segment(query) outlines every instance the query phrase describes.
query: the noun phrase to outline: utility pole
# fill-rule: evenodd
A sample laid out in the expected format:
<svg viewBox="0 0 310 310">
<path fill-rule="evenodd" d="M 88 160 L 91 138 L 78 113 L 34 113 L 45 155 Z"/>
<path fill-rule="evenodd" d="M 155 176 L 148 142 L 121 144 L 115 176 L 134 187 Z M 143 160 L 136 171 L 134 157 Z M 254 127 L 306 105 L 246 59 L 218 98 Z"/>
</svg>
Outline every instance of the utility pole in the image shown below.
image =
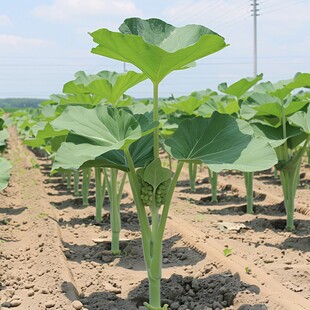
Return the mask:
<svg viewBox="0 0 310 310">
<path fill-rule="evenodd" d="M 254 7 L 253 8 L 251 11 L 254 13 L 250 15 L 254 16 L 253 17 L 253 23 L 254 21 L 253 28 L 254 32 L 253 37 L 253 44 L 254 42 L 253 49 L 253 71 L 254 77 L 257 76 L 257 16 L 259 16 L 258 10 L 259 12 L 258 5 L 258 0 L 253 0 L 253 3 L 250 4 Z"/>
</svg>

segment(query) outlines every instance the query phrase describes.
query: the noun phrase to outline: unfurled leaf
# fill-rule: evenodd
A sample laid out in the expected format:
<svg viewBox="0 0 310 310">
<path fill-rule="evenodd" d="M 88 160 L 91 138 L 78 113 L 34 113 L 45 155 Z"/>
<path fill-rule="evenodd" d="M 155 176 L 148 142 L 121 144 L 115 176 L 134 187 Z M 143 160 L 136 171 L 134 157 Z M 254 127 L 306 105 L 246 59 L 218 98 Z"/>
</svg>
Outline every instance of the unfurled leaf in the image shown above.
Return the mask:
<svg viewBox="0 0 310 310">
<path fill-rule="evenodd" d="M 223 169 L 235 169 L 243 171 L 259 171 L 272 167 L 277 161 L 276 154 L 269 144 L 262 139 L 252 139 L 253 131 L 248 123 L 230 116 L 221 114 L 214 112 L 210 119 L 205 119 L 201 117 L 197 117 L 189 120 L 184 120 L 179 127 L 171 137 L 165 141 L 165 149 L 170 155 L 178 160 L 204 162 L 210 167 L 210 169 L 217 172 Z"/>
<path fill-rule="evenodd" d="M 133 64 L 149 77 L 152 81 L 158 83 L 172 71 L 186 68 L 194 61 L 220 50 L 226 46 L 225 42 L 223 38 L 206 27 L 195 25 L 190 25 L 178 28 L 166 23 L 159 19 L 154 18 L 146 20 L 138 18 L 127 18 L 120 27 L 120 32 L 113 32 L 106 29 L 100 29 L 90 34 L 95 42 L 99 45 L 91 50 L 93 53 Z"/>
<path fill-rule="evenodd" d="M 224 93 L 235 96 L 240 99 L 243 94 L 244 94 L 260 80 L 262 79 L 263 75 L 264 74 L 259 74 L 261 75 L 258 75 L 254 78 L 243 78 L 229 86 L 228 87 L 227 83 L 222 83 L 218 86 L 218 90 Z"/>
</svg>

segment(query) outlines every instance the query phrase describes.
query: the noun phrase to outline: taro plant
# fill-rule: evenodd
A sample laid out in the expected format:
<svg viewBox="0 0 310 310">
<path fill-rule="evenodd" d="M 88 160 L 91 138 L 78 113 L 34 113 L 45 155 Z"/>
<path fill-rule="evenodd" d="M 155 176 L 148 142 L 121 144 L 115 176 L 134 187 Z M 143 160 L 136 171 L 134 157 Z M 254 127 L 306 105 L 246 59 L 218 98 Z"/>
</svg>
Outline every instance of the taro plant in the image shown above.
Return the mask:
<svg viewBox="0 0 310 310">
<path fill-rule="evenodd" d="M 76 72 L 76 79 L 65 84 L 62 91 L 79 94 L 87 94 L 98 101 L 99 100 L 105 104 L 115 107 L 128 103 L 128 98 L 123 99 L 124 92 L 138 83 L 146 79 L 146 76 L 142 73 L 138 73 L 133 71 L 129 71 L 125 73 L 119 73 L 107 71 L 102 71 L 95 75 L 87 75 L 82 71 Z M 119 245 L 119 237 L 121 228 L 120 209 L 120 203 L 126 178 L 126 172 L 122 173 L 120 181 L 118 185 L 117 179 L 120 174 L 116 166 L 111 168 L 101 161 L 92 162 L 95 168 L 96 198 L 96 214 L 95 218 L 97 222 L 101 222 L 102 218 L 102 209 L 105 190 L 107 187 L 110 203 L 110 215 L 112 235 L 112 244 L 111 248 L 113 253 L 116 254 L 120 252 Z M 66 115 L 70 109 L 66 109 L 63 114 L 52 123 L 55 128 L 61 129 L 70 128 L 73 134 L 77 132 L 68 122 L 72 116 Z M 76 177 L 78 177 L 78 169 L 82 168 L 83 172 L 83 186 L 82 193 L 85 201 L 85 187 L 88 184 L 90 164 L 82 160 L 82 164 L 74 169 Z M 102 179 L 102 171 L 103 169 L 104 179 Z M 64 169 L 63 166 L 58 168 Z M 60 153 L 64 151 L 62 149 Z"/>
<path fill-rule="evenodd" d="M 241 115 L 246 119 L 250 120 L 253 128 L 256 134 L 267 139 L 274 148 L 277 154 L 278 161 L 276 168 L 280 173 L 281 184 L 283 189 L 284 201 L 287 217 L 286 229 L 290 231 L 295 230 L 294 221 L 294 200 L 299 180 L 299 174 L 302 158 L 307 149 L 310 138 L 310 117 L 309 98 L 301 96 L 294 95 L 294 90 L 301 88 L 310 86 L 310 73 L 297 73 L 294 78 L 290 80 L 280 81 L 274 84 L 270 82 L 261 83 L 255 86 L 254 92 L 244 103 L 241 107 Z"/>
<path fill-rule="evenodd" d="M 54 163 L 55 167 L 79 168 L 92 162 L 109 167 L 114 167 L 127 171 L 135 202 L 141 229 L 143 250 L 149 282 L 149 302 L 144 305 L 150 310 L 168 309 L 168 305 L 161 305 L 160 285 L 162 262 L 162 243 L 171 201 L 176 184 L 185 162 L 207 163 L 215 171 L 232 168 L 254 170 L 271 167 L 277 160 L 272 148 L 262 139 L 253 139 L 253 130 L 247 122 L 216 112 L 208 119 L 196 117 L 182 121 L 172 136 L 164 141 L 164 149 L 178 161 L 175 172 L 163 167 L 159 156 L 159 119 L 158 88 L 161 81 L 172 71 L 189 67 L 193 61 L 218 51 L 226 46 L 224 39 L 206 27 L 194 25 L 177 28 L 158 19 L 143 20 L 138 18 L 128 18 L 119 28 L 120 32 L 113 32 L 107 29 L 100 29 L 90 34 L 98 45 L 92 49 L 93 53 L 134 64 L 153 82 L 153 119 L 151 120 L 145 115 L 137 115 L 124 108 L 107 107 L 102 105 L 90 110 L 80 107 L 68 107 L 66 112 L 70 132 L 67 140 L 57 152 Z M 80 154 L 74 158 L 78 162 L 72 163 L 72 154 Z"/>
<path fill-rule="evenodd" d="M 220 91 L 226 94 L 234 96 L 238 105 L 238 109 L 233 112 L 239 117 L 241 117 L 239 111 L 239 107 L 242 103 L 242 102 L 248 95 L 247 93 L 249 89 L 253 87 L 256 83 L 262 79 L 263 75 L 264 74 L 260 74 L 253 78 L 243 78 L 229 86 L 225 83 L 221 83 L 218 87 Z M 253 206 L 253 184 L 254 172 L 243 171 L 244 176 L 245 180 L 246 191 L 247 201 L 247 213 L 251 214 L 254 213 Z"/>
<path fill-rule="evenodd" d="M 128 149 L 124 150 L 129 169 L 128 173 L 141 227 L 144 256 L 147 268 L 149 283 L 149 303 L 145 304 L 147 308 L 152 310 L 167 309 L 167 304 L 162 307 L 160 299 L 161 261 L 162 253 L 162 242 L 169 209 L 174 190 L 184 162 L 204 162 L 213 166 L 214 170 L 236 166 L 261 165 L 265 167 L 275 163 L 275 155 L 271 148 L 261 140 L 252 138 L 252 133 L 248 124 L 227 115 L 214 114 L 209 120 L 198 117 L 183 121 L 170 139 L 164 142 L 166 151 L 179 162 L 175 171 L 162 167 L 159 155 L 159 126 L 153 132 L 154 160 L 143 168 L 136 170 L 133 159 Z M 119 28 L 120 32 L 113 32 L 106 29 L 100 29 L 90 34 L 98 45 L 91 51 L 97 54 L 133 64 L 146 74 L 153 84 L 153 123 L 157 123 L 159 118 L 158 91 L 160 82 L 170 73 L 175 70 L 183 69 L 190 66 L 192 62 L 220 50 L 226 46 L 224 39 L 209 29 L 198 25 L 193 25 L 177 28 L 158 19 L 143 20 L 138 18 L 128 18 Z M 253 154 L 258 155 L 254 149 L 264 157 L 256 157 L 252 162 Z M 147 208 L 151 214 L 151 224 L 147 216 Z"/>
</svg>

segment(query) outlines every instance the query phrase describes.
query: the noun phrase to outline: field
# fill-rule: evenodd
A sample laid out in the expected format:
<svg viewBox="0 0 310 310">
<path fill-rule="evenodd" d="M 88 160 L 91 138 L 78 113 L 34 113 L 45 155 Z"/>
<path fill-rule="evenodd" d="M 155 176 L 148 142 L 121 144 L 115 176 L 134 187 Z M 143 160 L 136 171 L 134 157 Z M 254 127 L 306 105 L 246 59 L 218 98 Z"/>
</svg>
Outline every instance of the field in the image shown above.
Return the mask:
<svg viewBox="0 0 310 310">
<path fill-rule="evenodd" d="M 195 193 L 191 193 L 185 168 L 178 182 L 164 236 L 163 259 L 162 301 L 169 304 L 169 309 L 236 309 L 240 310 L 251 309 L 289 310 L 310 309 L 310 251 L 310 190 L 310 168 L 303 164 L 296 199 L 296 232 L 285 232 L 285 214 L 282 190 L 272 171 L 255 172 L 254 183 L 254 215 L 244 214 L 246 201 L 243 176 L 236 172 L 221 172 L 219 176 L 218 203 L 210 203 L 211 192 L 206 168 L 202 167 L 198 170 Z M 12 161 L 13 168 L 9 187 L 0 194 L 0 258 L 0 287 L 1 309 L 12 308 L 27 310 L 54 309 L 99 309 L 103 310 L 122 309 L 145 309 L 142 303 L 148 299 L 147 278 L 141 245 L 141 237 L 136 213 L 130 189 L 126 183 L 121 202 L 122 231 L 121 236 L 121 255 L 111 255 L 110 248 L 111 232 L 109 228 L 109 201 L 105 198 L 103 222 L 97 225 L 94 218 L 94 189 L 92 185 L 89 207 L 82 207 L 82 198 L 73 196 L 71 191 L 67 189 L 59 175 L 50 176 L 50 161 L 45 157 L 36 156 L 23 145 L 15 130 L 11 128 L 7 156 Z M 164 152 L 161 156 L 167 164 Z"/>
<path fill-rule="evenodd" d="M 120 73 L 104 70 L 94 74 L 77 71 L 74 79 L 65 83 L 61 94 L 54 94 L 35 109 L 16 110 L 8 115 L 0 109 L 0 241 L 1 269 L 0 288 L 1 308 L 33 309 L 144 310 L 217 310 L 222 309 L 251 310 L 310 310 L 310 257 L 309 192 L 310 130 L 310 73 L 297 72 L 292 78 L 275 82 L 263 81 L 263 74 L 242 78 L 229 85 L 225 82 L 219 84 L 216 91 L 209 89 L 195 91 L 187 96 L 159 98 L 161 82 L 174 71 L 192 67 L 196 61 L 228 47 L 223 37 L 201 25 L 173 26 L 157 18 L 143 19 L 134 17 L 125 19 L 118 32 L 102 28 L 89 34 L 97 45 L 90 50 L 94 54 L 132 64 L 140 70 Z M 151 81 L 153 98 L 139 100 L 125 94 L 131 88 L 147 79 Z"/>
</svg>

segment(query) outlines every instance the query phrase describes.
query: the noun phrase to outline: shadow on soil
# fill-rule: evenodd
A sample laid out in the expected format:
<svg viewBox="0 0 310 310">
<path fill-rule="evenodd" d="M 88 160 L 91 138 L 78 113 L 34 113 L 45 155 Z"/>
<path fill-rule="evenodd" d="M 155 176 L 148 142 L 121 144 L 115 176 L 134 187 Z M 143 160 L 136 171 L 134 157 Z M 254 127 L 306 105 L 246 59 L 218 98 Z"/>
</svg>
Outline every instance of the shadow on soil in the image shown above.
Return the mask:
<svg viewBox="0 0 310 310">
<path fill-rule="evenodd" d="M 200 278 L 196 278 L 174 274 L 168 279 L 162 279 L 161 284 L 161 291 L 162 305 L 167 304 L 175 309 L 188 309 L 203 310 L 208 307 L 212 309 L 221 309 L 227 307 L 232 306 L 236 297 L 239 292 L 246 292 L 255 294 L 259 294 L 260 290 L 257 286 L 251 285 L 241 282 L 238 274 L 234 275 L 226 273 L 207 275 L 210 270 L 207 270 L 205 274 Z M 142 306 L 144 302 L 148 302 L 148 280 L 144 278 L 128 295 L 128 299 L 123 299 L 117 296 L 122 292 L 120 288 L 115 287 L 113 292 L 95 292 L 81 299 L 81 303 L 90 310 L 117 310 L 122 309 L 135 310 Z M 265 310 L 268 308 L 263 304 L 255 305 L 242 305 L 237 310 Z"/>
<path fill-rule="evenodd" d="M 95 262 L 99 264 L 109 264 L 114 261 L 117 261 L 116 265 L 125 269 L 131 269 L 139 271 L 145 269 L 143 253 L 141 246 L 141 238 L 136 238 L 134 239 L 120 242 L 120 249 L 123 253 L 119 255 L 113 255 L 111 252 L 111 245 L 110 241 L 103 242 L 92 245 L 75 245 L 63 241 L 63 245 L 65 249 L 64 253 L 69 261 L 75 261 L 81 263 L 82 261 Z M 163 268 L 170 268 L 174 266 L 183 266 L 194 265 L 205 258 L 205 256 L 185 246 L 177 246 L 176 243 L 180 241 L 182 237 L 176 235 L 163 241 Z"/>
<path fill-rule="evenodd" d="M 198 213 L 205 214 L 212 214 L 225 216 L 226 215 L 241 215 L 246 214 L 246 210 L 247 208 L 246 204 L 236 205 L 232 205 L 226 208 L 222 208 L 221 205 L 218 205 L 218 209 L 216 204 L 214 204 L 212 209 L 208 209 L 208 210 L 204 212 L 200 212 Z M 254 204 L 253 208 L 254 212 L 254 214 L 264 214 L 272 216 L 282 216 L 286 214 L 285 211 L 284 202 L 280 202 L 282 203 L 265 206 L 265 205 Z"/>
<path fill-rule="evenodd" d="M 14 207 L 6 208 L 1 208 L 0 206 L 0 214 L 12 215 L 12 216 L 21 214 L 23 212 L 27 209 L 27 207 L 13 208 Z M 1 220 L 0 222 L 1 224 Z"/>
<path fill-rule="evenodd" d="M 109 230 L 111 226 L 110 219 L 110 215 L 109 208 L 105 208 L 106 213 L 102 215 L 102 220 L 98 223 L 95 218 L 95 215 L 89 215 L 86 217 L 74 217 L 69 220 L 64 220 L 63 218 L 59 218 L 58 224 L 62 227 L 73 227 L 76 225 L 82 225 L 86 227 L 89 226 L 96 226 L 100 228 L 103 232 Z M 120 208 L 121 210 L 120 214 L 121 220 L 121 228 L 131 231 L 140 231 L 139 226 L 138 215 L 129 210 L 126 204 L 121 204 Z M 84 207 L 80 209 L 87 208 L 88 207 Z M 95 209 L 94 212 L 95 214 Z"/>
</svg>

